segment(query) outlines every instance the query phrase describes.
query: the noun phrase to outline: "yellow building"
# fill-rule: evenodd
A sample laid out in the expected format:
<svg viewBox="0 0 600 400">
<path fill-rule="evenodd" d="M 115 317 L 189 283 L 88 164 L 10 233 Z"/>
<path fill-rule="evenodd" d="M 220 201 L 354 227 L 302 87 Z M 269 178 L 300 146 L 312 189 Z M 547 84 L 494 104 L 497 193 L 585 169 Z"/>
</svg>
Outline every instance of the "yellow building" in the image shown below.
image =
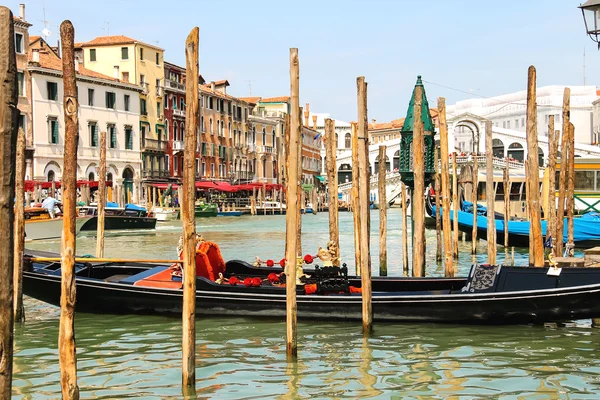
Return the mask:
<svg viewBox="0 0 600 400">
<path fill-rule="evenodd" d="M 164 180 L 169 177 L 169 169 L 165 159 L 165 152 L 168 141 L 168 136 L 164 124 L 163 104 L 164 88 L 164 49 L 124 36 L 102 36 L 85 43 L 75 45 L 80 51 L 80 60 L 86 68 L 118 79 L 124 82 L 132 83 L 143 87 L 140 96 L 140 132 L 142 156 L 142 173 L 144 181 L 151 181 Z"/>
</svg>

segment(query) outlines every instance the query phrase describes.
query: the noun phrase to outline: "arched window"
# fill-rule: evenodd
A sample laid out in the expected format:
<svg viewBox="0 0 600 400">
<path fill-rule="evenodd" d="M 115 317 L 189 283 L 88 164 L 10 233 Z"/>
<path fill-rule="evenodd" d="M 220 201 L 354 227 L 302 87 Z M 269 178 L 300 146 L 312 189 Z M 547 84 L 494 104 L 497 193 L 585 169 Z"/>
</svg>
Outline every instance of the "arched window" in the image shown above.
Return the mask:
<svg viewBox="0 0 600 400">
<path fill-rule="evenodd" d="M 544 166 L 544 152 L 542 148 L 540 147 L 538 147 L 538 162 L 540 167 Z"/>
<path fill-rule="evenodd" d="M 493 155 L 495 157 L 500 158 L 504 158 L 504 143 L 499 139 L 493 139 L 492 143 Z"/>
<path fill-rule="evenodd" d="M 213 121 L 211 117 L 209 120 L 209 128 L 210 134 L 214 134 L 213 129 Z"/>
<path fill-rule="evenodd" d="M 172 137 L 170 136 L 169 127 L 169 121 L 167 120 L 165 120 L 165 130 L 167 137 Z"/>
<path fill-rule="evenodd" d="M 263 128 L 262 133 L 262 145 L 265 146 L 266 146 L 266 130 L 267 129 Z"/>
<path fill-rule="evenodd" d="M 351 135 L 350 133 L 346 133 L 345 136 L 345 148 L 347 149 L 351 148 Z"/>
<path fill-rule="evenodd" d="M 113 177 L 112 173 L 108 172 L 110 173 L 107 173 L 106 181 L 112 182 L 113 181 Z"/>
<path fill-rule="evenodd" d="M 53 182 L 55 179 L 55 172 L 53 170 L 49 170 L 47 176 L 47 181 L 49 182 Z"/>
<path fill-rule="evenodd" d="M 180 129 L 180 136 L 179 134 L 180 139 L 178 139 L 182 141 L 184 140 L 185 132 L 185 126 L 184 122 L 181 122 Z"/>
<path fill-rule="evenodd" d="M 507 155 L 509 158 L 513 158 L 515 160 L 522 162 L 524 161 L 524 151 L 523 146 L 519 143 L 515 142 L 508 146 L 508 151 Z"/>
<path fill-rule="evenodd" d="M 178 127 L 177 122 L 174 122 L 173 125 L 173 140 L 178 140 Z"/>
<path fill-rule="evenodd" d="M 393 156 L 393 167 L 394 171 L 399 170 L 400 162 L 400 152 L 399 150 L 395 152 Z"/>
<path fill-rule="evenodd" d="M 88 176 L 88 180 L 90 181 L 94 181 L 95 179 L 94 173 L 92 172 L 90 172 Z"/>
<path fill-rule="evenodd" d="M 201 115 L 201 128 L 202 132 L 205 132 L 206 130 L 204 119 L 203 115 L 202 117 Z"/>
<path fill-rule="evenodd" d="M 231 122 L 229 122 L 228 125 L 228 138 L 231 138 Z"/>
</svg>

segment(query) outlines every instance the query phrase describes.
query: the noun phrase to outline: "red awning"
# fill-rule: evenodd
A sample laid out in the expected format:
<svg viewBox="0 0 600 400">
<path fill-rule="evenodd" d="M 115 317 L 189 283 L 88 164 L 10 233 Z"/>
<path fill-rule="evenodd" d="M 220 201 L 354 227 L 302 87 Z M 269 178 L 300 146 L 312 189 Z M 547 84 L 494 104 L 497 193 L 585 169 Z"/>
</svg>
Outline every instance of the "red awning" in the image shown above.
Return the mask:
<svg viewBox="0 0 600 400">
<path fill-rule="evenodd" d="M 202 189 L 206 190 L 211 189 L 217 189 L 217 185 L 210 181 L 196 181 L 195 184 L 196 189 Z"/>
<path fill-rule="evenodd" d="M 231 185 L 227 182 L 221 181 L 217 181 L 213 183 L 217 186 L 217 190 L 219 190 L 225 192 L 235 192 L 238 190 L 233 186 Z"/>
<path fill-rule="evenodd" d="M 161 190 L 167 190 L 170 184 L 173 190 L 174 188 L 174 190 L 178 188 L 178 184 L 159 183 L 155 183 L 151 185 L 151 186 Z"/>
<path fill-rule="evenodd" d="M 37 185 L 41 185 L 42 189 L 50 189 L 52 186 L 52 182 L 26 180 L 24 183 L 24 191 L 33 191 Z M 79 188 L 84 185 L 89 185 L 89 187 L 94 189 L 98 187 L 98 181 L 77 180 L 77 187 Z M 54 184 L 57 189 L 62 187 L 62 181 L 55 181 Z M 106 186 L 110 187 L 114 186 L 112 181 L 106 181 Z"/>
</svg>

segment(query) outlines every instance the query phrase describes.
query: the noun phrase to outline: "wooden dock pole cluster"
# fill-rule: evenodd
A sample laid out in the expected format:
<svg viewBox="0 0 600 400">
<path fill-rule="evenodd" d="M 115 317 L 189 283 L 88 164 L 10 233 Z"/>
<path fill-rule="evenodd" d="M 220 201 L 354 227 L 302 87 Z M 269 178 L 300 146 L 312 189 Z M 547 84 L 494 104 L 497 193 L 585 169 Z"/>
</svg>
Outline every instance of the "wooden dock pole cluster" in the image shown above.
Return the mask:
<svg viewBox="0 0 600 400">
<path fill-rule="evenodd" d="M 18 111 L 16 107 L 18 98 L 16 61 L 14 39 L 13 16 L 10 10 L 4 6 L 0 6 L 0 83 L 1 87 L 0 96 L 0 152 L 1 156 L 0 165 L 0 281 L 2 285 L 0 289 L 0 399 L 10 399 L 12 395 L 13 343 L 13 305 L 14 231 L 14 195 L 17 130 Z"/>
<path fill-rule="evenodd" d="M 106 142 L 106 131 L 101 131 L 100 136 L 100 162 L 98 182 L 98 189 L 97 210 L 98 214 L 97 219 L 97 234 L 96 253 L 96 257 L 100 258 L 104 257 L 105 219 L 106 191 L 106 153 L 107 149 Z"/>
<path fill-rule="evenodd" d="M 487 211 L 487 227 L 488 263 L 492 265 L 496 265 L 496 229 L 495 220 L 494 201 L 495 201 L 493 177 L 493 160 L 492 121 L 487 120 L 485 124 L 486 136 L 486 189 Z M 476 202 L 474 205 L 473 213 L 477 214 L 476 206 Z"/>
<path fill-rule="evenodd" d="M 569 147 L 568 156 L 568 166 L 567 197 L 567 241 L 569 252 L 568 256 L 572 258 L 574 250 L 574 221 L 573 217 L 575 204 L 574 203 L 574 175 L 575 173 L 574 168 L 575 138 L 574 140 L 575 133 L 575 129 L 573 124 L 569 122 L 568 137 L 569 142 L 568 149 Z"/>
<path fill-rule="evenodd" d="M 361 263 L 360 256 L 360 234 L 361 230 L 360 223 L 361 223 L 359 209 L 359 180 L 361 172 L 359 168 L 359 160 L 358 153 L 359 141 L 358 124 L 352 121 L 351 126 L 352 164 L 352 181 L 351 204 L 353 212 L 354 241 L 355 255 L 355 271 L 357 276 L 361 276 L 361 271 L 360 267 Z"/>
<path fill-rule="evenodd" d="M 196 337 L 195 332 L 196 290 L 196 234 L 194 205 L 195 201 L 195 153 L 197 145 L 196 134 L 196 128 L 198 124 L 199 105 L 198 100 L 198 79 L 194 78 L 199 76 L 199 27 L 193 27 L 186 40 L 185 50 L 186 54 L 186 76 L 190 78 L 186 80 L 186 124 L 184 140 L 184 152 L 183 181 L 184 195 L 181 205 L 181 217 L 183 224 L 183 301 L 182 324 L 182 386 L 184 394 L 195 394 L 195 383 Z"/>
<path fill-rule="evenodd" d="M 23 290 L 22 286 L 23 268 L 23 261 L 25 238 L 24 213 L 25 195 L 24 189 L 25 171 L 26 166 L 25 155 L 26 142 L 25 133 L 22 129 L 18 129 L 18 134 L 16 150 L 15 183 L 15 200 L 14 233 L 14 258 L 13 287 L 14 294 L 13 298 L 14 322 L 21 322 L 25 319 L 23 304 Z"/>
<path fill-rule="evenodd" d="M 369 240 L 370 236 L 369 231 L 370 206 L 369 208 L 370 180 L 368 166 L 368 125 L 367 102 L 367 84 L 363 76 L 359 76 L 357 80 L 358 112 L 358 159 L 360 172 L 359 179 L 360 184 L 359 189 L 359 208 L 355 210 L 355 214 L 360 214 L 360 236 L 359 241 L 360 247 L 358 251 L 360 255 L 361 285 L 362 291 L 362 311 L 363 333 L 368 334 L 372 331 L 372 308 L 371 297 L 372 293 L 371 280 L 370 245 Z"/>
<path fill-rule="evenodd" d="M 76 350 L 74 320 L 76 297 L 76 292 L 74 268 L 76 249 L 75 233 L 76 229 L 77 156 L 78 130 L 78 109 L 74 51 L 74 28 L 70 21 L 66 20 L 61 23 L 60 30 L 62 49 L 62 60 L 64 95 L 63 101 L 65 126 L 64 163 L 62 179 L 63 226 L 61 246 L 61 306 L 58 343 L 59 348 L 60 378 L 63 399 L 79 399 L 79 389 L 77 383 Z"/>
<path fill-rule="evenodd" d="M 298 240 L 297 233 L 297 203 L 299 183 L 298 167 L 300 152 L 300 122 L 301 117 L 299 103 L 299 60 L 297 48 L 290 48 L 290 78 L 291 106 L 289 148 L 286 163 L 287 170 L 286 191 L 286 201 L 287 205 L 286 214 L 286 327 L 286 353 L 289 361 L 297 358 L 297 312 L 296 289 L 297 244 Z"/>
<path fill-rule="evenodd" d="M 477 207 L 478 185 L 478 150 L 474 157 L 473 167 L 472 174 L 472 200 L 474 209 L 473 216 L 472 241 L 472 254 L 475 255 L 477 254 L 477 219 L 478 215 L 476 211 Z"/>
<path fill-rule="evenodd" d="M 439 168 L 439 148 L 440 147 L 436 146 L 434 152 L 435 167 L 434 186 L 435 193 L 436 199 L 436 204 L 438 210 L 441 203 L 441 178 Z M 436 232 L 436 262 L 441 262 L 443 258 L 442 253 L 442 249 L 441 216 L 440 212 L 436 212 L 435 218 Z"/>
<path fill-rule="evenodd" d="M 336 170 L 336 158 L 337 144 L 335 141 L 335 129 L 334 120 L 327 118 L 325 122 L 326 157 L 327 179 L 329 198 L 329 240 L 335 244 L 338 253 L 334 265 L 339 266 L 339 257 L 340 251 L 339 242 L 338 199 L 338 181 Z M 315 203 L 313 203 L 313 207 L 315 207 Z"/>
<path fill-rule="evenodd" d="M 556 206 L 556 163 L 559 140 L 560 135 L 559 131 L 555 130 L 555 124 L 554 115 L 550 115 L 549 118 L 548 143 L 548 179 L 549 185 L 546 214 L 548 220 L 547 225 L 546 240 L 551 237 L 555 242 L 556 238 L 556 228 L 557 222 L 556 217 L 557 213 Z M 555 248 L 551 249 L 554 252 Z"/>
<path fill-rule="evenodd" d="M 567 185 L 567 173 L 568 171 L 567 164 L 568 157 L 570 140 L 569 142 L 570 104 L 570 88 L 565 88 L 563 96 L 562 123 L 562 131 L 560 165 L 559 188 L 557 211 L 557 218 L 555 244 L 555 254 L 559 256 L 563 254 L 564 232 L 564 221 L 565 201 Z"/>
<path fill-rule="evenodd" d="M 422 106 L 423 90 L 422 86 L 416 85 L 414 92 L 414 114 L 413 137 L 413 166 L 414 188 L 412 198 L 412 215 L 414 231 L 412 232 L 413 236 L 413 262 L 412 273 L 414 277 L 423 277 L 425 269 L 425 253 L 426 249 L 425 236 L 425 221 L 424 217 L 425 211 L 424 207 L 425 179 L 425 163 L 424 159 L 425 155 L 424 130 L 422 115 Z"/>
<path fill-rule="evenodd" d="M 446 277 L 453 277 L 455 273 L 453 262 L 450 213 L 450 189 L 449 166 L 449 153 L 448 134 L 446 118 L 446 109 L 445 98 L 439 96 L 438 101 L 438 108 L 440 136 L 441 175 L 442 180 L 441 185 L 442 189 L 441 198 L 441 206 L 443 220 L 442 225 L 444 227 L 443 231 L 444 253 L 444 268 Z M 441 208 L 436 200 L 436 212 L 439 213 Z"/>
<path fill-rule="evenodd" d="M 529 210 L 530 230 L 530 236 L 529 241 L 531 250 L 529 264 L 533 266 L 544 267 L 544 262 L 543 241 L 541 225 L 541 211 L 539 197 L 540 198 L 538 145 L 537 124 L 536 83 L 536 70 L 534 66 L 530 66 L 528 70 L 527 105 L 526 125 L 527 153 L 528 167 L 526 170 L 528 186 L 530 187 L 529 196 L 527 200 Z"/>
<path fill-rule="evenodd" d="M 387 276 L 387 245 L 386 241 L 387 233 L 387 210 L 386 187 L 386 150 L 387 148 L 384 144 L 379 147 L 378 183 L 378 197 L 380 226 L 379 249 L 380 256 L 379 259 L 379 276 Z"/>
</svg>

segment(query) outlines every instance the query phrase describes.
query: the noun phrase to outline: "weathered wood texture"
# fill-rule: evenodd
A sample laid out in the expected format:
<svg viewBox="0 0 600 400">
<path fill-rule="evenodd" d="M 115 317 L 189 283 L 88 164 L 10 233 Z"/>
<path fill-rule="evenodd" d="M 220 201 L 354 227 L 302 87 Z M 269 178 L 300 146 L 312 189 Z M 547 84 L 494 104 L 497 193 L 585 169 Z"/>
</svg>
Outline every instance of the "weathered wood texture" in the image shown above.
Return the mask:
<svg viewBox="0 0 600 400">
<path fill-rule="evenodd" d="M 329 240 L 335 243 L 337 251 L 337 260 L 334 261 L 334 265 L 339 266 L 339 259 L 340 251 L 339 242 L 338 197 L 338 181 L 336 163 L 336 155 L 337 147 L 335 141 L 335 129 L 334 120 L 328 118 L 325 121 L 326 158 L 327 166 L 327 179 L 329 198 Z M 317 206 L 313 202 L 313 207 Z"/>
<path fill-rule="evenodd" d="M 478 209 L 477 208 L 478 184 L 478 158 L 476 152 L 474 159 L 472 174 L 472 201 L 474 206 L 474 210 Z M 474 212 L 473 215 L 472 241 L 472 253 L 473 255 L 477 254 L 477 241 L 478 243 L 477 234 L 477 212 Z"/>
<path fill-rule="evenodd" d="M 379 147 L 378 183 L 378 196 L 380 227 L 379 231 L 380 235 L 379 240 L 379 248 L 380 252 L 379 257 L 379 276 L 387 276 L 387 209 L 386 186 L 386 152 L 387 148 L 384 144 Z"/>
<path fill-rule="evenodd" d="M 25 319 L 23 304 L 23 289 L 22 285 L 23 269 L 23 259 L 25 239 L 24 214 L 25 194 L 24 190 L 25 170 L 26 166 L 25 157 L 26 138 L 23 130 L 19 128 L 16 149 L 15 184 L 15 195 L 14 238 L 14 259 L 13 282 L 14 294 L 13 298 L 14 322 L 21 322 Z"/>
<path fill-rule="evenodd" d="M 352 121 L 351 126 L 352 163 L 352 180 L 351 205 L 353 213 L 354 233 L 355 263 L 355 271 L 357 276 L 361 276 L 360 263 L 360 231 L 361 222 L 359 210 L 359 179 L 361 172 L 359 169 L 358 154 L 358 148 L 359 144 L 358 135 L 358 124 Z"/>
<path fill-rule="evenodd" d="M 492 121 L 487 120 L 485 125 L 486 135 L 486 189 L 487 211 L 487 229 L 488 263 L 494 265 L 496 262 L 496 238 L 495 219 L 494 204 L 495 198 L 493 176 L 493 166 L 492 127 Z"/>
<path fill-rule="evenodd" d="M 13 240 L 14 228 L 14 193 L 18 114 L 17 105 L 18 98 L 16 62 L 14 41 L 13 18 L 11 11 L 4 6 L 0 6 L 0 153 L 1 157 L 0 164 L 0 310 L 0 399 L 10 399 L 12 394 L 13 342 L 13 288 L 14 244 Z"/>
<path fill-rule="evenodd" d="M 371 332 L 372 328 L 372 303 L 371 273 L 369 241 L 369 225 L 368 221 L 370 209 L 369 204 L 369 198 L 370 186 L 368 169 L 369 165 L 367 148 L 368 142 L 367 88 L 367 84 L 362 76 L 357 78 L 358 114 L 358 137 L 359 141 L 358 150 L 358 156 L 359 168 L 361 171 L 359 178 L 359 207 L 354 213 L 360 213 L 360 261 L 361 277 L 362 299 L 362 313 L 363 333 L 367 334 Z"/>
<path fill-rule="evenodd" d="M 504 232 L 504 243 L 505 251 L 508 247 L 508 223 L 510 215 L 510 187 L 509 164 L 509 160 L 507 156 L 506 161 L 505 167 L 503 173 L 504 200 L 504 226 L 503 224 Z"/>
<path fill-rule="evenodd" d="M 413 262 L 412 275 L 415 277 L 423 277 L 425 269 L 425 254 L 426 250 L 425 235 L 425 209 L 424 204 L 425 182 L 425 159 L 424 129 L 422 117 L 422 103 L 423 91 L 421 86 L 415 86 L 413 142 L 413 166 L 414 186 L 413 195 L 411 200 L 413 205 L 412 212 L 413 226 L 414 230 L 413 235 Z"/>
<path fill-rule="evenodd" d="M 97 223 L 97 232 L 96 257 L 100 258 L 104 257 L 105 221 L 106 190 L 106 153 L 107 149 L 106 142 L 106 132 L 102 131 L 100 134 L 100 162 L 98 182 L 98 191 L 97 208 L 98 212 Z"/>
<path fill-rule="evenodd" d="M 63 216 L 63 226 L 61 252 L 61 307 L 58 344 L 62 395 L 63 399 L 79 399 L 79 389 L 77 383 L 76 348 L 74 320 L 76 297 L 76 292 L 74 268 L 74 260 L 76 252 L 76 199 L 78 127 L 78 113 L 77 92 L 74 59 L 74 29 L 72 23 L 67 20 L 62 22 L 60 29 L 62 48 L 62 60 L 64 95 L 63 103 L 64 109 L 65 132 L 64 147 L 64 164 L 62 178 Z"/>
<path fill-rule="evenodd" d="M 560 170 L 558 195 L 557 214 L 555 249 L 555 254 L 560 255 L 563 253 L 563 247 L 564 237 L 563 239 L 564 225 L 565 199 L 567 188 L 568 156 L 569 152 L 569 134 L 568 134 L 570 119 L 570 88 L 565 88 L 563 96 L 562 121 L 562 134 L 560 154 Z"/>
<path fill-rule="evenodd" d="M 302 225 L 301 212 L 304 207 L 305 209 L 305 192 L 302 186 L 302 158 L 301 153 L 303 129 L 302 114 L 303 116 L 303 109 L 301 106 L 298 113 L 299 117 L 298 123 L 299 131 L 298 156 L 298 160 L 297 164 L 298 172 L 298 182 L 297 182 L 299 194 L 296 199 L 297 203 L 296 218 L 296 225 L 297 245 L 296 254 L 300 256 L 302 255 Z"/>
<path fill-rule="evenodd" d="M 546 215 L 547 221 L 547 225 L 546 240 L 551 237 L 553 242 L 556 240 L 556 189 L 556 161 L 558 148 L 559 132 L 555 128 L 555 124 L 554 115 L 550 115 L 549 118 L 548 143 L 548 194 Z M 552 251 L 555 256 L 554 252 L 555 246 L 554 245 Z"/>
<path fill-rule="evenodd" d="M 194 27 L 190 32 L 186 40 L 185 48 L 186 58 L 186 76 L 190 78 L 186 80 L 186 123 L 184 137 L 183 181 L 184 195 L 181 206 L 181 216 L 183 228 L 183 300 L 182 323 L 182 385 L 184 393 L 195 390 L 196 375 L 195 371 L 196 347 L 195 313 L 196 307 L 196 235 L 195 212 L 195 165 L 197 141 L 196 130 L 198 123 L 199 110 L 198 91 L 198 79 L 191 79 L 199 75 L 199 27 Z"/>
<path fill-rule="evenodd" d="M 439 170 L 439 148 L 437 145 L 434 150 L 435 168 L 434 185 L 435 195 L 436 209 L 439 210 L 439 206 L 441 203 L 441 178 Z M 442 251 L 441 214 L 438 212 L 436 212 L 435 220 L 436 230 L 436 262 L 442 262 Z"/>
<path fill-rule="evenodd" d="M 573 257 L 574 249 L 574 222 L 573 217 L 575 205 L 574 202 L 574 158 L 575 148 L 574 150 L 575 140 L 574 141 L 575 133 L 575 129 L 573 124 L 569 123 L 568 135 L 569 135 L 568 171 L 567 194 L 567 242 L 569 246 L 569 256 Z"/>
<path fill-rule="evenodd" d="M 458 187 L 457 156 L 456 152 L 452 152 L 452 197 L 453 219 L 453 258 L 457 261 L 459 257 L 458 244 L 459 239 L 458 218 L 459 203 L 458 198 Z M 453 270 L 456 270 L 455 266 Z"/>
<path fill-rule="evenodd" d="M 441 208 L 443 212 L 443 220 L 442 224 L 443 228 L 444 256 L 444 268 L 446 277 L 450 277 L 454 276 L 453 259 L 451 231 L 450 210 L 450 189 L 449 166 L 449 151 L 445 98 L 439 96 L 438 101 L 438 107 L 440 138 L 441 174 L 441 184 L 442 188 L 441 199 Z"/>
<path fill-rule="evenodd" d="M 531 236 L 529 241 L 532 252 L 533 259 L 530 259 L 530 264 L 535 266 L 544 267 L 543 237 L 541 226 L 541 218 L 539 174 L 538 142 L 537 131 L 537 115 L 536 92 L 536 70 L 534 66 L 530 66 L 528 70 L 527 106 L 526 125 L 527 151 L 528 165 L 529 163 L 528 177 L 531 187 L 530 197 L 528 197 L 529 216 L 531 232 Z"/>
<path fill-rule="evenodd" d="M 403 273 L 406 277 L 409 272 L 409 265 L 408 242 L 408 236 L 407 207 L 407 188 L 401 181 L 401 203 L 402 211 L 401 215 L 402 223 L 402 253 Z"/>
<path fill-rule="evenodd" d="M 296 296 L 297 234 L 297 221 L 296 217 L 297 211 L 298 184 L 299 180 L 298 171 L 300 136 L 299 93 L 299 61 L 297 48 L 290 48 L 290 84 L 291 106 L 289 151 L 286 162 L 288 169 L 286 184 L 286 201 L 287 205 L 286 214 L 286 318 L 286 353 L 289 360 L 297 357 L 297 303 Z"/>
</svg>

